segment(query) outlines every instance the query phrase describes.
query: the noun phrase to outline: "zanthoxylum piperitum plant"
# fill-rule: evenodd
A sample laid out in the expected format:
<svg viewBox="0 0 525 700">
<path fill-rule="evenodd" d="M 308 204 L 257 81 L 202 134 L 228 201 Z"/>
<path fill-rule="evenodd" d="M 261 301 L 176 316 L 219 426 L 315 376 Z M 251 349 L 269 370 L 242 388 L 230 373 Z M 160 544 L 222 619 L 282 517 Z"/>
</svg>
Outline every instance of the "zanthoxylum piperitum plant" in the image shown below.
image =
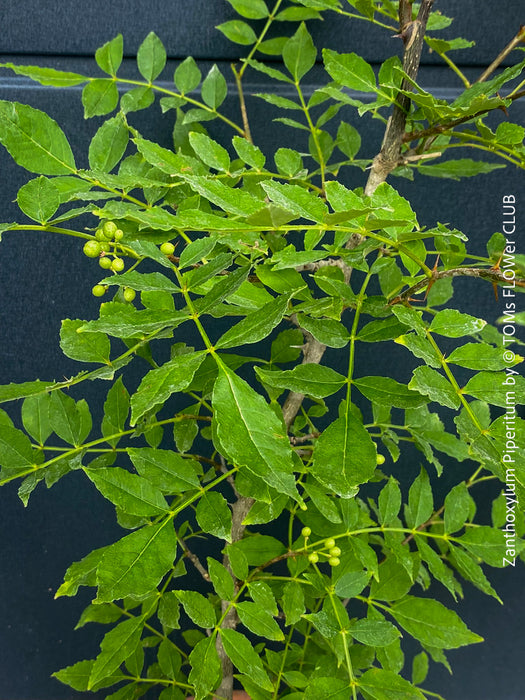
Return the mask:
<svg viewBox="0 0 525 700">
<path fill-rule="evenodd" d="M 21 402 L 21 428 L 0 412 L 1 484 L 17 482 L 24 505 L 41 481 L 49 487 L 62 478 L 86 480 L 114 505 L 125 536 L 73 562 L 56 596 L 74 596 L 81 585 L 94 588 L 94 598 L 78 622 L 109 625 L 97 657 L 57 671 L 56 678 L 78 691 L 109 689 L 107 698 L 232 698 L 235 677 L 253 700 L 418 699 L 441 696 L 424 686 L 430 659 L 448 667 L 446 651 L 482 641 L 453 611 L 431 596 L 442 585 L 454 600 L 462 596 L 464 581 L 499 600 L 482 567 L 519 563 L 525 527 L 520 509 L 510 541 L 502 530 L 508 491 L 522 503 L 525 495 L 525 421 L 506 412 L 505 374 L 524 358 L 505 355 L 499 330 L 453 306 L 453 281 L 468 275 L 470 286 L 506 283 L 500 262 L 508 242 L 500 232 L 490 237 L 486 258 L 470 254 L 465 234 L 442 223 L 422 228 L 411 206 L 387 180 L 393 175 L 460 179 L 510 164 L 525 168 L 524 128 L 510 120 L 513 102 L 522 96 L 524 59 L 502 70 L 501 63 L 523 38 L 523 29 L 473 84 L 451 57 L 472 42 L 437 38 L 450 21 L 426 0 L 417 5 L 407 0 L 277 0 L 271 10 L 264 0 L 227 0 L 240 17 L 218 27 L 229 39 L 248 48 L 233 72 L 240 106 L 237 122 L 221 113 L 228 83 L 216 65 L 204 77 L 192 57 L 177 65 L 173 84 L 155 83 L 166 66 L 166 50 L 154 32 L 148 35 L 137 52 L 139 79 L 119 78 L 124 39 L 118 35 L 95 52 L 101 74 L 93 77 L 46 68 L 2 64 L 17 74 L 59 88 L 81 85 L 85 117 L 109 115 L 90 141 L 88 169 L 79 169 L 64 132 L 45 112 L 16 102 L 0 101 L 0 141 L 18 164 L 35 175 L 18 191 L 18 205 L 31 222 L 2 224 L 1 231 L 33 231 L 72 236 L 84 242 L 83 252 L 103 269 L 92 293 L 101 299 L 99 318 L 63 320 L 59 342 L 65 355 L 93 367 L 64 382 L 40 380 L 0 387 L 0 400 Z M 333 12 L 350 21 L 382 26 L 395 54 L 375 72 L 361 56 L 316 47 L 305 23 Z M 264 154 L 250 130 L 242 79 L 253 69 L 276 83 L 276 92 L 257 96 L 282 112 L 279 121 L 297 131 L 301 152 L 286 147 Z M 462 90 L 454 101 L 438 99 L 417 84 L 417 70 L 425 45 L 445 60 Z M 173 149 L 146 140 L 133 125 L 133 113 L 151 106 L 159 96 L 161 109 L 174 117 Z M 385 122 L 383 143 L 374 160 L 358 159 L 360 133 L 338 116 L 344 108 Z M 414 368 L 408 385 L 382 373 L 381 360 L 392 341 L 404 347 Z M 102 424 L 94 429 L 89 406 L 79 393 L 84 382 L 97 379 L 105 386 Z M 464 460 L 472 470 L 438 501 L 432 493 L 442 472 L 441 453 L 452 470 Z M 493 479 L 492 523 L 476 520 L 477 484 Z M 325 68 L 323 85 L 308 93 L 302 83 L 318 59 Z M 519 446 L 511 473 L 502 458 L 509 430 Z M 405 668 L 402 635 L 420 643 L 410 671 Z M 490 162 L 447 156 L 459 148 L 491 153 Z M 363 188 L 349 189 L 342 183 L 353 165 L 363 171 Z M 359 376 L 356 361 L 364 353 L 378 366 L 375 376 Z M 232 131 L 223 146 L 212 137 L 217 119 Z M 326 348 L 336 348 L 342 373 L 323 363 Z M 515 256 L 516 294 L 523 289 L 523 258 Z M 513 369 L 516 401 L 525 398 L 525 380 Z M 126 382 L 130 362 L 142 373 L 137 387 Z M 295 30 L 290 38 L 274 31 L 283 20 Z M 423 467 L 406 482 L 415 461 Z"/>
</svg>

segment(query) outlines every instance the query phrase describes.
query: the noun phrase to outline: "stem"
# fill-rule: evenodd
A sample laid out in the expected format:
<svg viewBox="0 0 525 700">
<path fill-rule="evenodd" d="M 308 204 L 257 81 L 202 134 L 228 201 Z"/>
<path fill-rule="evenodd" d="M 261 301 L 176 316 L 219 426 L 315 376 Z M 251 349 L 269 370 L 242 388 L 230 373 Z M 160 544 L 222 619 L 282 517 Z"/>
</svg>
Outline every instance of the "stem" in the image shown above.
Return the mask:
<svg viewBox="0 0 525 700">
<path fill-rule="evenodd" d="M 239 72 L 240 77 L 241 81 L 250 60 L 252 59 L 259 47 L 267 33 L 276 15 L 283 0 L 277 0 L 277 1 L 270 14 L 256 42 L 250 51 L 245 60 L 244 58 L 243 64 Z"/>
<path fill-rule="evenodd" d="M 233 74 L 234 74 L 238 93 L 241 113 L 244 129 L 244 136 L 249 143 L 253 144 L 253 141 L 250 128 L 249 123 L 246 106 L 242 84 L 242 77 L 235 67 L 233 63 L 231 66 Z"/>
<path fill-rule="evenodd" d="M 525 40 L 525 27 L 521 26 L 519 31 L 482 74 L 477 80 L 476 83 L 484 82 L 505 59 L 521 42 Z"/>
</svg>

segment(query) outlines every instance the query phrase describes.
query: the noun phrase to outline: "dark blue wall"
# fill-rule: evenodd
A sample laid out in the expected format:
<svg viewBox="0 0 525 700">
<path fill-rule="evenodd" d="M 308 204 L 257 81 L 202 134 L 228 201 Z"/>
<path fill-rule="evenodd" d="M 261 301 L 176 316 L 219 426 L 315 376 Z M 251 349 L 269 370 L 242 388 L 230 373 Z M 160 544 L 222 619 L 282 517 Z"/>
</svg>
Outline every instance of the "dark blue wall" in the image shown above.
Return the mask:
<svg viewBox="0 0 525 700">
<path fill-rule="evenodd" d="M 94 627 L 71 631 L 88 598 L 52 600 L 67 565 L 92 549 L 118 538 L 113 511 L 78 474 L 61 481 L 51 492 L 37 491 L 25 511 L 12 485 L 0 492 L 0 700 L 55 700 L 80 697 L 49 677 L 54 670 L 96 653 L 99 636 Z M 49 65 L 90 73 L 96 69 L 91 57 L 97 47 L 120 31 L 124 34 L 126 55 L 132 56 L 148 31 L 155 30 L 166 44 L 171 60 L 191 54 L 208 62 L 218 61 L 226 75 L 238 52 L 213 26 L 234 16 L 230 6 L 221 0 L 184 2 L 117 0 L 112 2 L 69 0 L 20 0 L 0 6 L 0 60 Z M 88 291 L 99 278 L 97 270 L 81 253 L 76 240 L 25 233 L 5 233 L 0 248 L 0 384 L 38 378 L 59 378 L 77 373 L 78 365 L 62 357 L 57 342 L 61 318 L 94 317 L 98 304 Z M 448 700 L 521 700 L 525 695 L 525 675 L 522 659 L 525 614 L 522 602 L 523 568 L 489 571 L 505 607 L 466 586 L 467 596 L 458 609 L 469 626 L 487 639 L 485 644 L 450 653 L 454 676 L 437 667 L 426 686 L 441 691 Z M 423 223 L 447 222 L 466 232 L 480 251 L 492 233 L 500 228 L 502 194 L 523 192 L 523 173 L 510 169 L 459 183 L 431 179 L 393 182 L 413 203 Z M 463 0 L 438 0 L 435 7 L 458 18 L 449 34 L 475 39 L 478 46 L 468 54 L 467 74 L 476 76 L 525 22 L 522 0 L 495 3 Z M 79 163 L 85 162 L 88 142 L 99 123 L 83 121 L 79 90 L 44 89 L 4 72 L 0 73 L 0 98 L 20 101 L 48 111 L 66 131 Z M 366 25 L 347 25 L 335 17 L 311 26 L 322 44 L 343 51 L 356 51 L 375 64 L 399 48 L 399 40 Z M 254 138 L 268 154 L 284 143 L 292 146 L 297 134 L 271 121 L 271 109 L 255 98 L 247 98 Z M 19 219 L 14 196 L 27 177 L 2 149 L 0 153 L 0 221 Z M 458 288 L 466 309 L 493 321 L 502 313 L 490 286 L 464 281 Z M 171 115 L 154 108 L 146 114 L 137 114 L 135 122 L 145 135 L 170 145 Z M 426 52 L 419 81 L 430 89 L 459 87 L 453 76 L 444 71 L 436 57 Z M 372 156 L 380 146 L 380 123 L 346 114 L 345 119 L 359 125 L 363 135 L 363 156 Z M 254 73 L 247 75 L 247 93 L 270 89 Z M 107 388 L 103 384 L 87 386 L 92 401 L 98 404 Z M 517 104 L 511 108 L 510 120 L 525 124 L 525 108 Z M 389 356 L 383 371 L 394 371 L 403 354 Z M 351 186 L 363 185 L 363 175 L 357 170 L 347 177 Z M 487 503 L 497 495 L 493 486 L 485 486 L 483 497 Z M 235 115 L 237 106 L 233 95 L 226 104 L 226 110 Z M 215 122 L 209 127 L 213 136 L 227 135 Z M 310 80 L 322 80 L 321 68 Z"/>
</svg>

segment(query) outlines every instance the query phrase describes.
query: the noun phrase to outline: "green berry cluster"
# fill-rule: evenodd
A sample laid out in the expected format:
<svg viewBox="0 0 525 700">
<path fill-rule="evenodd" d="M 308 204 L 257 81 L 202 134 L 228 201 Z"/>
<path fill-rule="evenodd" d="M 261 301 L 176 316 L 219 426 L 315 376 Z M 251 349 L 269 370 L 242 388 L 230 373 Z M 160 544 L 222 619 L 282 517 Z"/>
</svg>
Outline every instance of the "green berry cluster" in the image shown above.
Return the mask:
<svg viewBox="0 0 525 700">
<path fill-rule="evenodd" d="M 321 552 L 322 555 L 328 557 L 328 564 L 332 567 L 336 567 L 340 565 L 340 560 L 341 550 L 335 543 L 334 538 L 330 538 L 325 540 L 323 549 L 326 550 Z M 312 564 L 317 564 L 320 559 L 320 552 L 315 551 L 308 554 L 308 561 Z M 311 529 L 308 527 L 304 527 L 301 532 L 306 541 L 311 534 Z"/>
<path fill-rule="evenodd" d="M 94 238 L 87 241 L 83 247 L 83 251 L 86 256 L 92 258 L 97 258 L 101 268 L 105 270 L 111 270 L 116 273 L 122 272 L 125 267 L 124 260 L 116 254 L 118 244 L 124 236 L 123 232 L 114 221 L 106 221 L 96 230 Z M 93 287 L 92 292 L 94 296 L 99 297 L 104 295 L 107 288 L 102 285 L 98 284 Z M 131 302 L 135 296 L 135 291 L 128 288 L 124 289 L 124 299 Z"/>
</svg>

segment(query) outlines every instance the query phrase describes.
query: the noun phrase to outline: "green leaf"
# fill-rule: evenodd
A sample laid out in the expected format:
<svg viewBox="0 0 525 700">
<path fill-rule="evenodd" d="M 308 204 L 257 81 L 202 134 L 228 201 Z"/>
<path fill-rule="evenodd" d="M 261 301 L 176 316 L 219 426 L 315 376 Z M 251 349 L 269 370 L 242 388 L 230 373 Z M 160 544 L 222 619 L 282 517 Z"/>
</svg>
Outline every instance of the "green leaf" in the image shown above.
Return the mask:
<svg viewBox="0 0 525 700">
<path fill-rule="evenodd" d="M 205 352 L 197 352 L 177 356 L 157 369 L 151 370 L 144 376 L 138 389 L 131 399 L 131 406 L 132 410 L 131 425 L 136 425 L 137 421 L 154 406 L 164 403 L 173 393 L 181 391 L 187 387 L 191 382 L 195 373 L 205 358 Z"/>
<path fill-rule="evenodd" d="M 355 494 L 355 486 L 370 480 L 376 468 L 376 448 L 363 424 L 348 409 L 344 416 L 337 419 L 325 429 L 317 441 L 314 449 L 311 473 L 321 484 L 334 491 L 343 498 L 352 498 Z"/>
<path fill-rule="evenodd" d="M 43 112 L 32 107 L 14 102 L 0 100 L 0 142 L 6 148 L 17 164 L 23 167 L 30 172 L 47 175 L 69 175 L 76 170 L 73 154 L 65 135 L 56 122 Z"/>
<path fill-rule="evenodd" d="M 465 482 L 461 482 L 453 487 L 446 497 L 445 502 L 444 523 L 445 533 L 451 534 L 463 528 L 469 516 L 471 504 L 471 499 Z"/>
<path fill-rule="evenodd" d="M 359 151 L 361 144 L 361 137 L 358 131 L 353 127 L 343 121 L 341 121 L 337 132 L 336 145 L 343 154 L 347 156 L 351 160 L 353 160 Z"/>
<path fill-rule="evenodd" d="M 173 591 L 163 593 L 160 599 L 157 615 L 161 624 L 165 627 L 171 629 L 176 629 L 180 628 L 179 622 L 180 614 L 180 605 L 178 599 Z"/>
<path fill-rule="evenodd" d="M 394 672 L 387 670 L 374 668 L 367 671 L 358 679 L 358 687 L 364 690 L 367 696 L 375 700 L 424 700 L 425 697 L 423 693 L 406 680 Z"/>
<path fill-rule="evenodd" d="M 290 581 L 285 584 L 282 600 L 282 607 L 286 620 L 285 624 L 288 626 L 298 623 L 305 612 L 305 600 L 303 588 L 303 585 L 295 581 Z"/>
<path fill-rule="evenodd" d="M 343 324 L 333 319 L 325 319 L 327 318 L 315 319 L 310 317 L 305 314 L 298 314 L 297 319 L 300 327 L 312 334 L 316 340 L 330 347 L 339 348 L 344 347 L 350 341 L 350 334 Z"/>
<path fill-rule="evenodd" d="M 97 568 L 106 549 L 107 548 L 103 547 L 92 551 L 81 560 L 72 564 L 67 570 L 64 577 L 64 583 L 60 586 L 55 595 L 55 599 L 64 596 L 72 597 L 76 595 L 80 586 L 95 586 L 96 582 L 95 577 Z"/>
<path fill-rule="evenodd" d="M 92 140 L 89 147 L 89 163 L 91 169 L 108 173 L 114 168 L 124 155 L 129 141 L 129 133 L 125 121 L 120 114 L 104 122 L 98 130 Z"/>
<path fill-rule="evenodd" d="M 234 582 L 231 574 L 223 565 L 216 560 L 208 556 L 207 561 L 209 575 L 217 595 L 223 600 L 231 601 L 235 594 Z"/>
<path fill-rule="evenodd" d="M 379 581 L 373 580 L 370 589 L 370 597 L 374 599 L 391 601 L 400 599 L 404 597 L 412 587 L 413 583 L 405 568 L 395 560 L 393 556 L 388 556 L 381 564 L 378 571 L 379 577 Z"/>
<path fill-rule="evenodd" d="M 123 56 L 123 38 L 121 34 L 119 34 L 114 38 L 107 42 L 101 47 L 96 50 L 95 57 L 97 63 L 101 70 L 112 76 L 116 76 L 117 71 L 121 64 Z"/>
<path fill-rule="evenodd" d="M 100 284 L 109 285 L 118 285 L 122 287 L 129 287 L 138 291 L 150 291 L 155 292 L 160 291 L 164 291 L 172 293 L 179 291 L 179 288 L 165 275 L 159 272 L 145 273 L 140 273 L 136 270 L 132 270 L 118 275 L 112 275 L 101 280 Z"/>
<path fill-rule="evenodd" d="M 192 176 L 186 175 L 185 179 L 190 185 L 193 190 L 205 198 L 211 203 L 215 204 L 220 207 L 226 212 L 246 217 L 256 213 L 261 207 L 262 202 L 243 190 L 229 187 L 219 180 L 213 180 L 206 177 Z M 218 167 L 219 161 L 215 160 L 214 155 L 204 156 L 200 156 L 213 167 Z M 217 156 L 225 156 L 226 152 L 222 153 L 217 152 Z M 226 165 L 226 159 L 223 164 Z"/>
<path fill-rule="evenodd" d="M 87 403 L 83 399 L 76 403 L 72 398 L 61 391 L 56 391 L 51 394 L 49 414 L 50 423 L 55 433 L 62 439 L 69 444 L 76 446 L 80 445 L 91 430 L 91 419 Z"/>
<path fill-rule="evenodd" d="M 111 349 L 108 337 L 102 333 L 77 333 L 77 329 L 83 325 L 84 321 L 78 320 L 64 319 L 61 324 L 60 339 L 60 347 L 66 356 L 79 361 L 109 364 L 110 362 L 109 358 Z"/>
<path fill-rule="evenodd" d="M 447 378 L 432 368 L 423 365 L 416 368 L 413 373 L 413 376 L 408 385 L 409 389 L 413 389 L 424 396 L 428 396 L 430 400 L 453 409 L 458 409 L 461 404 L 461 400 L 456 391 Z"/>
<path fill-rule="evenodd" d="M 473 376 L 463 388 L 461 393 L 470 395 L 494 405 L 503 407 L 504 408 L 508 406 L 509 399 L 507 397 L 508 392 L 511 392 L 515 403 L 522 404 L 525 402 L 525 378 L 517 373 L 517 371 L 509 368 L 506 372 L 480 372 Z"/>
<path fill-rule="evenodd" d="M 278 610 L 276 601 L 272 590 L 268 584 L 262 581 L 255 581 L 248 584 L 249 593 L 253 600 L 259 607 L 264 609 L 274 616 L 278 616 Z"/>
<path fill-rule="evenodd" d="M 31 444 L 27 436 L 21 431 L 6 424 L 1 426 L 0 435 L 0 465 L 2 469 L 2 478 L 13 478 L 18 475 L 24 475 L 37 467 L 36 461 Z"/>
<path fill-rule="evenodd" d="M 285 43 L 282 53 L 284 64 L 296 82 L 299 82 L 302 78 L 315 64 L 317 52 L 311 36 L 306 28 L 306 26 L 303 21 L 294 35 Z"/>
<path fill-rule="evenodd" d="M 97 579 L 98 589 L 97 602 L 108 602 L 129 596 L 139 598 L 155 589 L 163 577 L 173 565 L 177 547 L 177 542 L 170 517 L 154 525 L 148 525 L 127 535 L 112 545 L 106 548 L 97 569 Z"/>
<path fill-rule="evenodd" d="M 274 181 L 263 181 L 261 185 L 269 197 L 271 201 L 298 216 L 312 221 L 321 222 L 328 212 L 323 200 L 302 187 L 295 185 L 282 184 Z"/>
<path fill-rule="evenodd" d="M 434 164 L 418 164 L 418 171 L 424 175 L 440 178 L 450 179 L 458 181 L 466 177 L 473 177 L 480 174 L 485 174 L 501 168 L 506 167 L 502 164 L 476 161 L 466 158 L 464 159 L 451 160 Z"/>
<path fill-rule="evenodd" d="M 192 651 L 189 657 L 191 668 L 188 680 L 195 687 L 195 700 L 204 700 L 208 695 L 217 685 L 221 676 L 221 665 L 215 645 L 215 637 L 206 637 L 199 641 Z"/>
<path fill-rule="evenodd" d="M 82 95 L 82 103 L 84 107 L 84 117 L 87 118 L 104 115 L 113 111 L 117 107 L 119 97 L 116 83 L 111 79 L 100 78 L 90 81 L 83 90 Z"/>
<path fill-rule="evenodd" d="M 288 298 L 285 296 L 280 296 L 267 303 L 258 310 L 249 314 L 242 320 L 230 329 L 220 338 L 216 344 L 216 348 L 221 349 L 256 343 L 262 340 L 269 335 L 274 328 L 279 324 L 287 310 L 288 306 Z"/>
<path fill-rule="evenodd" d="M 304 700 L 318 700 L 322 698 L 325 700 L 348 700 L 352 691 L 351 690 L 348 682 L 335 677 L 315 677 L 309 684 L 305 691 Z"/>
<path fill-rule="evenodd" d="M 331 77 L 337 82 L 353 90 L 365 92 L 376 92 L 376 81 L 373 69 L 364 59 L 354 53 L 342 54 L 336 52 L 328 49 L 323 49 L 323 56 L 325 68 Z"/>
<path fill-rule="evenodd" d="M 479 526 L 477 527 L 468 527 L 465 534 L 458 540 L 464 548 L 472 554 L 493 567 L 502 568 L 505 566 L 504 556 L 508 547 L 506 538 L 504 534 L 501 530 L 487 526 Z M 521 542 L 518 541 L 519 546 L 518 551 L 521 549 Z"/>
<path fill-rule="evenodd" d="M 280 333 L 272 343 L 271 350 L 271 363 L 284 363 L 294 361 L 301 355 L 301 347 L 304 342 L 303 335 L 299 329 L 286 329 Z"/>
<path fill-rule="evenodd" d="M 61 203 L 59 191 L 54 182 L 43 176 L 41 176 L 28 182 L 19 189 L 17 196 L 17 203 L 21 210 L 30 218 L 42 224 L 44 224 L 54 215 Z"/>
<path fill-rule="evenodd" d="M 118 467 L 111 467 L 107 468 L 97 468 L 84 470 L 89 479 L 93 482 L 102 495 L 126 513 L 139 516 L 144 516 L 164 514 L 168 510 L 168 506 L 160 490 L 153 486 L 147 479 L 130 473 L 126 470 Z"/>
<path fill-rule="evenodd" d="M 27 397 L 22 404 L 22 419 L 25 430 L 41 445 L 43 445 L 52 432 L 49 417 L 49 407 L 50 397 L 46 394 L 36 395 L 38 396 Z"/>
<path fill-rule="evenodd" d="M 105 437 L 120 433 L 125 429 L 125 425 L 128 418 L 130 405 L 128 392 L 122 381 L 122 377 L 119 377 L 109 390 L 104 405 L 104 416 L 101 427 L 102 433 Z M 115 446 L 119 438 L 116 438 L 110 443 Z"/>
<path fill-rule="evenodd" d="M 127 451 L 134 466 L 139 473 L 162 491 L 168 493 L 177 493 L 199 488 L 199 480 L 197 474 L 198 465 L 194 460 L 185 458 L 173 451 L 154 448 L 128 448 Z"/>
<path fill-rule="evenodd" d="M 181 590 L 177 590 L 175 593 L 186 613 L 195 624 L 204 628 L 214 628 L 217 620 L 215 610 L 209 601 L 201 594 L 195 591 Z"/>
<path fill-rule="evenodd" d="M 391 378 L 378 376 L 371 376 L 356 379 L 352 382 L 366 398 L 373 402 L 383 406 L 392 406 L 400 408 L 414 408 L 428 403 L 428 399 L 422 396 L 419 392 L 410 390 L 406 385 L 402 384 Z"/>
<path fill-rule="evenodd" d="M 430 326 L 430 331 L 447 337 L 456 338 L 477 333 L 481 331 L 486 325 L 486 321 L 452 309 L 444 309 L 435 315 Z"/>
<path fill-rule="evenodd" d="M 381 491 L 378 498 L 378 502 L 380 522 L 383 525 L 391 525 L 397 516 L 401 507 L 401 493 L 398 482 L 394 477 L 390 476 L 388 481 Z"/>
<path fill-rule="evenodd" d="M 342 598 L 351 598 L 360 594 L 368 583 L 370 575 L 363 571 L 351 571 L 343 574 L 341 577 L 337 579 L 335 586 L 335 593 Z"/>
<path fill-rule="evenodd" d="M 272 691 L 273 686 L 264 669 L 261 661 L 248 639 L 242 634 L 231 629 L 221 629 L 219 631 L 225 652 L 239 671 L 252 678 L 255 683 L 265 690 Z"/>
<path fill-rule="evenodd" d="M 283 633 L 270 613 L 256 603 L 248 602 L 241 602 L 236 605 L 236 609 L 239 615 L 241 622 L 253 633 L 270 640 L 277 641 L 283 641 L 284 637 Z"/>
<path fill-rule="evenodd" d="M 498 595 L 486 577 L 480 565 L 474 559 L 472 555 L 458 547 L 453 547 L 450 552 L 450 561 L 458 571 L 462 577 L 469 581 L 480 590 L 486 594 L 492 596 L 501 603 L 502 602 Z"/>
<path fill-rule="evenodd" d="M 441 358 L 427 338 L 413 333 L 407 333 L 409 334 L 398 336 L 395 340 L 396 343 L 405 347 L 417 357 L 424 360 L 426 364 L 436 368 L 441 368 Z"/>
<path fill-rule="evenodd" d="M 87 691 L 90 676 L 94 661 L 92 660 L 85 660 L 64 668 L 59 671 L 52 674 L 56 679 L 65 684 L 78 691 Z"/>
<path fill-rule="evenodd" d="M 509 366 L 513 366 L 522 362 L 524 358 L 516 353 L 511 364 L 505 360 L 501 349 L 484 343 L 468 343 L 464 345 L 454 349 L 450 355 L 446 358 L 447 363 L 451 363 L 474 370 L 485 370 L 494 371 L 503 370 Z"/>
<path fill-rule="evenodd" d="M 293 497 L 298 498 L 294 480 L 291 449 L 284 426 L 262 398 L 245 382 L 221 364 L 213 392 L 214 420 L 216 424 L 216 432 L 222 448 L 232 463 L 247 468 L 271 486 Z"/>
<path fill-rule="evenodd" d="M 416 528 L 420 525 L 428 520 L 433 511 L 433 496 L 428 474 L 422 466 L 420 473 L 411 486 L 409 490 L 408 508 L 407 515 L 407 523 L 409 527 Z"/>
<path fill-rule="evenodd" d="M 208 73 L 202 84 L 201 91 L 202 98 L 205 104 L 215 111 L 223 102 L 227 94 L 227 87 L 226 80 L 215 63 Z"/>
<path fill-rule="evenodd" d="M 174 75 L 174 82 L 179 91 L 183 94 L 189 93 L 196 89 L 200 83 L 202 75 L 200 70 L 192 57 L 188 57 L 176 68 Z"/>
<path fill-rule="evenodd" d="M 87 81 L 88 77 L 75 73 L 62 71 L 51 68 L 47 68 L 39 66 L 21 65 L 15 65 L 11 63 L 1 63 L 0 67 L 12 70 L 15 74 L 27 77 L 43 85 L 58 87 L 70 87 L 78 85 Z"/>
<path fill-rule="evenodd" d="M 262 368 L 256 367 L 256 373 L 261 381 L 272 387 L 289 390 L 318 398 L 323 398 L 337 392 L 346 382 L 346 377 L 325 366 L 310 364 L 302 364 L 296 366 L 293 370 L 279 371 L 266 370 Z"/>
<path fill-rule="evenodd" d="M 368 646 L 382 647 L 390 645 L 401 636 L 399 630 L 391 623 L 387 621 L 365 619 L 361 619 L 352 623 L 348 629 L 350 635 L 359 642 Z"/>
<path fill-rule="evenodd" d="M 159 646 L 158 651 L 158 659 L 159 665 L 163 673 L 170 679 L 176 679 L 180 670 L 182 658 L 169 639 L 164 639 Z"/>
<path fill-rule="evenodd" d="M 265 164 L 266 158 L 259 148 L 240 136 L 235 135 L 232 140 L 233 145 L 238 155 L 244 162 L 257 170 L 262 170 Z"/>
<path fill-rule="evenodd" d="M 216 28 L 222 33 L 231 41 L 237 44 L 246 45 L 252 45 L 257 41 L 257 37 L 253 29 L 244 21 L 236 19 L 237 20 L 231 20 L 216 26 Z"/>
<path fill-rule="evenodd" d="M 417 685 L 418 685 L 424 682 L 427 676 L 429 668 L 429 663 L 428 656 L 425 652 L 421 652 L 414 657 L 412 665 L 412 682 Z"/>
<path fill-rule="evenodd" d="M 400 601 L 394 604 L 389 611 L 395 619 L 407 633 L 419 640 L 423 645 L 440 649 L 451 649 L 483 641 L 482 637 L 470 631 L 456 613 L 448 609 L 436 600 L 419 598 L 411 596 L 407 596 Z"/>
<path fill-rule="evenodd" d="M 268 17 L 269 11 L 267 6 L 264 0 L 227 0 L 232 6 L 235 11 L 242 16 L 249 19 L 262 19 Z"/>
<path fill-rule="evenodd" d="M 327 495 L 323 489 L 313 484 L 306 483 L 303 485 L 305 491 L 321 514 L 329 521 L 335 523 L 341 523 L 341 517 L 332 497 Z"/>
<path fill-rule="evenodd" d="M 101 651 L 94 663 L 90 675 L 87 689 L 92 690 L 98 683 L 114 673 L 120 666 L 135 650 L 140 642 L 141 635 L 144 625 L 144 619 L 140 617 L 125 620 L 118 625 L 112 630 L 106 634 L 101 644 Z"/>
<path fill-rule="evenodd" d="M 220 171 L 228 172 L 230 167 L 230 159 L 226 150 L 215 141 L 205 134 L 197 132 L 190 132 L 189 139 L 191 145 L 195 152 L 208 166 Z"/>
<path fill-rule="evenodd" d="M 199 525 L 204 532 L 212 534 L 231 543 L 232 514 L 225 499 L 220 493 L 214 492 L 205 492 L 199 501 L 196 511 L 196 518 Z"/>
<path fill-rule="evenodd" d="M 142 76 L 150 83 L 158 77 L 164 68 L 166 61 L 166 51 L 162 42 L 154 32 L 150 32 L 140 46 L 137 55 L 137 62 L 138 68 Z"/>
</svg>

